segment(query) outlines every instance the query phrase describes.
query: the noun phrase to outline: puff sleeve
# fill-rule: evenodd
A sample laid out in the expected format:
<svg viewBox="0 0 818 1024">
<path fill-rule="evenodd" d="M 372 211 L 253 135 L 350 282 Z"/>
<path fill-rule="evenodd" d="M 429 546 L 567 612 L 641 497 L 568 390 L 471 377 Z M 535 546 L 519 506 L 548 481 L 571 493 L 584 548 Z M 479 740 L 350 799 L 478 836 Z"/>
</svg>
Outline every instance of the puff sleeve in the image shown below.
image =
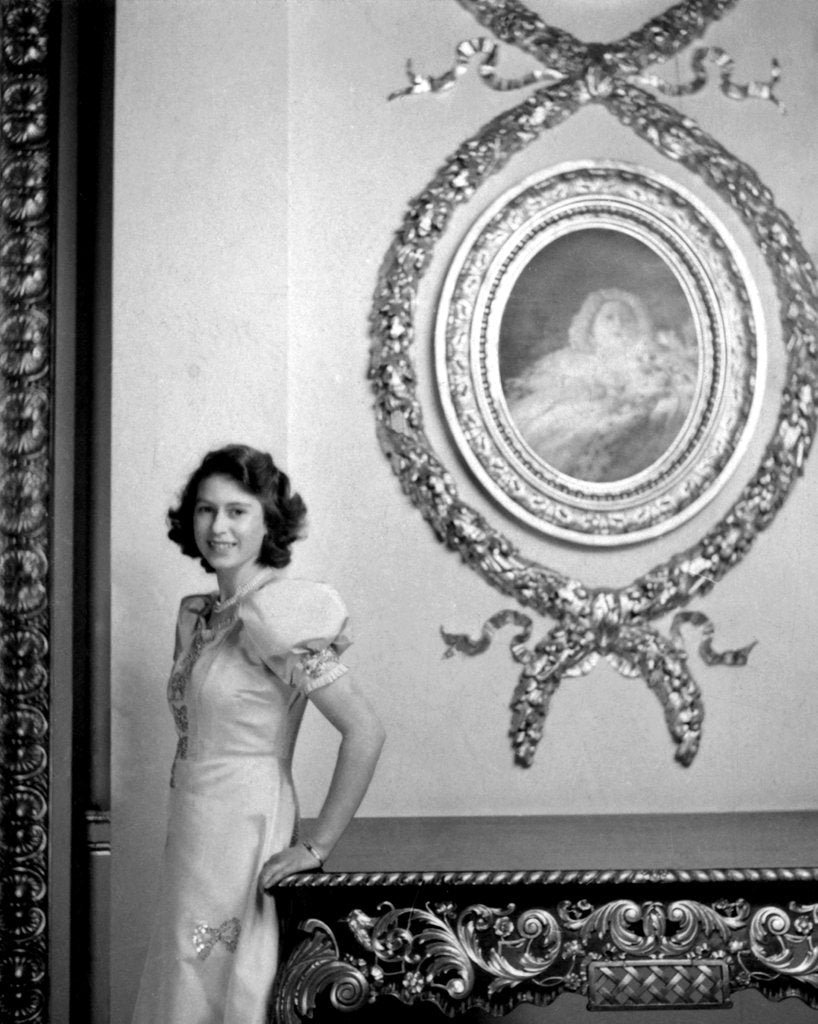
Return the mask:
<svg viewBox="0 0 818 1024">
<path fill-rule="evenodd" d="M 241 618 L 247 642 L 269 669 L 286 685 L 301 694 L 307 695 L 339 678 L 348 671 L 338 657 L 349 645 L 347 609 L 334 588 L 325 584 L 299 580 L 281 580 L 259 590 L 243 603 Z"/>
</svg>

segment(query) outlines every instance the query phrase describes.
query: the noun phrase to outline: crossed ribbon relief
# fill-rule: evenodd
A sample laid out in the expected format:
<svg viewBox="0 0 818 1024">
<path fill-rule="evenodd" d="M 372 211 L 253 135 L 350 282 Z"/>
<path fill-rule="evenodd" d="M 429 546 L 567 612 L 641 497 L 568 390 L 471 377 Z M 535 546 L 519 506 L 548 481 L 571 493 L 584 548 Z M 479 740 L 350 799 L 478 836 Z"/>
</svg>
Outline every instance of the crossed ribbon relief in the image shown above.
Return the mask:
<svg viewBox="0 0 818 1024">
<path fill-rule="evenodd" d="M 409 86 L 391 93 L 388 98 L 392 100 L 411 95 L 447 91 L 467 72 L 474 58 L 478 56 L 477 69 L 482 82 L 495 91 L 511 91 L 539 83 L 555 84 L 572 80 L 583 80 L 590 94 L 609 87 L 611 79 L 621 78 L 668 96 L 678 97 L 699 92 L 708 83 L 707 60 L 715 65 L 723 94 L 732 100 L 761 99 L 781 105 L 774 91 L 781 74 L 777 59 L 772 60 L 769 80 L 738 84 L 733 79 L 734 59 L 720 47 L 698 47 L 691 57 L 692 76 L 688 82 L 673 84 L 658 76 L 640 72 L 655 59 L 654 53 L 641 45 L 646 30 L 657 41 L 668 33 L 662 22 L 673 14 L 661 16 L 624 39 L 612 44 L 585 44 L 569 33 L 548 26 L 516 0 L 456 0 L 504 41 L 516 45 L 544 63 L 554 60 L 554 46 L 559 49 L 558 67 L 537 68 L 522 77 L 504 78 L 496 71 L 501 49 L 496 42 L 483 36 L 462 41 L 455 49 L 454 66 L 438 76 L 417 74 L 410 58 L 406 68 Z M 739 0 L 702 6 L 714 8 L 715 19 Z M 660 59 L 672 56 L 672 50 Z M 691 6 L 683 3 L 678 8 Z"/>
<path fill-rule="evenodd" d="M 521 104 L 493 119 L 449 157 L 426 188 L 413 199 L 383 263 L 371 317 L 373 343 L 370 374 L 375 390 L 379 440 L 404 490 L 440 539 L 492 586 L 556 623 L 542 640 L 529 647 L 534 620 L 518 610 L 503 610 L 490 618 L 477 639 L 441 630 L 447 652 L 476 655 L 486 650 L 497 630 L 511 624 L 518 628 L 510 643 L 512 658 L 523 667 L 512 700 L 511 740 L 516 762 L 529 767 L 541 738 L 551 699 L 563 678 L 588 672 L 602 657 L 627 677 L 641 677 L 660 700 L 678 761 L 685 766 L 693 761 L 701 741 L 703 702 L 683 645 L 682 630 L 686 625 L 702 631 L 699 654 L 706 665 L 745 665 L 753 644 L 722 653 L 712 647 L 713 625 L 703 612 L 677 610 L 706 593 L 747 553 L 759 532 L 769 526 L 803 468 L 815 431 L 818 384 L 818 278 L 795 227 L 754 171 L 693 122 L 652 95 L 679 96 L 697 92 L 707 83 L 706 61 L 715 62 L 722 92 L 732 100 L 761 99 L 780 105 L 774 92 L 781 70 L 774 60 L 769 80 L 736 84 L 732 58 L 722 49 L 707 46 L 694 50 L 690 81 L 673 85 L 644 70 L 679 53 L 740 0 L 684 0 L 622 39 L 608 44 L 587 43 L 549 25 L 517 0 L 456 0 L 501 42 L 515 45 L 542 65 L 523 78 L 505 79 L 497 74 L 498 44 L 482 36 L 459 44 L 454 67 L 437 76 L 419 76 L 408 64 L 409 85 L 389 98 L 439 92 L 451 88 L 476 57 L 482 82 L 497 90 L 538 86 Z M 433 452 L 425 433 L 410 350 L 415 335 L 414 310 L 419 283 L 454 210 L 515 154 L 590 102 L 599 104 L 663 155 L 697 175 L 739 214 L 766 261 L 776 287 L 787 365 L 778 419 L 757 470 L 726 515 L 700 541 L 621 589 L 590 588 L 522 555 L 509 540 L 460 498 L 453 478 Z M 650 622 L 675 611 L 667 637 Z"/>
</svg>

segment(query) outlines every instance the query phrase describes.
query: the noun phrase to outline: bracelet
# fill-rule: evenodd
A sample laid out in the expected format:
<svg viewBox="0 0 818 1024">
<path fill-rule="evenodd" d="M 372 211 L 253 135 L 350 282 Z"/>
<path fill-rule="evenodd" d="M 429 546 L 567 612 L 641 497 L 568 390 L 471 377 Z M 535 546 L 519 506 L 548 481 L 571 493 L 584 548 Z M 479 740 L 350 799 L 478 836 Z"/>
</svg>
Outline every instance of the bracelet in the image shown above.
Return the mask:
<svg viewBox="0 0 818 1024">
<path fill-rule="evenodd" d="M 306 840 L 301 840 L 301 844 L 316 860 L 320 869 L 324 868 L 324 862 L 322 858 L 310 842 Z"/>
</svg>

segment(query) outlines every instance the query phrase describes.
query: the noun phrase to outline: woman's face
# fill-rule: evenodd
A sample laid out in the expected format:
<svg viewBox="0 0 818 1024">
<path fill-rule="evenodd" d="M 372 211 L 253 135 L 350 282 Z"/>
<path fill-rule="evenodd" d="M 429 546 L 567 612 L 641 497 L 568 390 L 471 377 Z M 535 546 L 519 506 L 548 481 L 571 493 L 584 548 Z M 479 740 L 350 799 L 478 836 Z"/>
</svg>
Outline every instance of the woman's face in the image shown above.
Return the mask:
<svg viewBox="0 0 818 1024">
<path fill-rule="evenodd" d="M 266 530 L 262 503 L 230 477 L 221 475 L 206 477 L 199 485 L 193 516 L 194 536 L 199 552 L 217 574 L 230 577 L 237 586 L 255 573 Z"/>
<path fill-rule="evenodd" d="M 619 300 L 607 300 L 600 308 L 594 320 L 593 329 L 593 343 L 598 350 L 617 349 L 633 340 L 635 331 L 637 327 L 636 318 L 631 308 L 625 303 Z"/>
</svg>

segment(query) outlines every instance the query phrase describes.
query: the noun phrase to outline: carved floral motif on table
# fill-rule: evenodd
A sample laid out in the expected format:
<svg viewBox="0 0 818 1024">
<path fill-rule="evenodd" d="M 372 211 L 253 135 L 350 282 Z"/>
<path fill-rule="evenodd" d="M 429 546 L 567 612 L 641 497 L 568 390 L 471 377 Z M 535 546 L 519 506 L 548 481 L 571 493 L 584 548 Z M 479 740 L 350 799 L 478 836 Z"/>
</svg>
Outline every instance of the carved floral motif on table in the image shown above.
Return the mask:
<svg viewBox="0 0 818 1024">
<path fill-rule="evenodd" d="M 719 653 L 711 646 L 712 626 L 700 610 L 679 611 L 708 593 L 749 551 L 759 533 L 770 525 L 802 472 L 814 437 L 818 380 L 818 279 L 796 228 L 755 171 L 686 116 L 655 96 L 692 94 L 704 84 L 706 60 L 714 60 L 725 96 L 774 100 L 779 68 L 774 62 L 769 81 L 738 85 L 733 78 L 731 57 L 708 47 L 695 51 L 691 82 L 673 86 L 645 70 L 678 54 L 733 8 L 739 0 L 683 0 L 624 38 L 604 44 L 588 43 L 549 25 L 517 0 L 458 0 L 500 42 L 519 47 L 542 65 L 526 78 L 508 83 L 496 75 L 498 45 L 482 37 L 460 45 L 454 69 L 435 79 L 409 72 L 410 86 L 400 94 L 438 90 L 452 85 L 474 57 L 481 56 L 480 75 L 492 88 L 538 85 L 525 100 L 492 120 L 459 146 L 411 203 L 383 263 L 371 315 L 371 368 L 379 441 L 403 489 L 439 539 L 494 588 L 555 623 L 544 638 L 528 646 L 534 622 L 516 608 L 493 615 L 477 640 L 444 632 L 448 652 L 478 653 L 487 647 L 495 630 L 512 622 L 520 628 L 510 644 L 513 658 L 523 667 L 512 701 L 511 741 L 517 763 L 530 766 L 542 734 L 550 701 L 565 676 L 583 673 L 602 657 L 628 676 L 641 677 L 660 700 L 679 763 L 690 765 L 701 741 L 703 702 L 681 641 L 682 625 L 704 626 L 705 634 L 700 650 L 707 664 L 745 664 L 750 647 Z M 622 588 L 593 588 L 529 557 L 461 498 L 453 476 L 433 450 L 426 433 L 411 350 L 416 339 L 415 308 L 419 286 L 454 212 L 517 154 L 591 103 L 600 106 L 666 158 L 687 168 L 737 214 L 766 263 L 776 292 L 787 367 L 777 420 L 759 465 L 727 513 L 695 543 Z M 653 623 L 674 612 L 669 639 Z"/>
<path fill-rule="evenodd" d="M 448 899 L 407 906 L 384 901 L 371 910 L 359 893 L 350 898 L 355 906 L 339 922 L 313 917 L 301 922 L 300 939 L 285 963 L 276 993 L 276 1020 L 288 1024 L 311 1019 L 320 1009 L 352 1014 L 374 1003 L 386 1009 L 393 999 L 409 1006 L 434 1004 L 451 1017 L 478 1006 L 495 1014 L 508 1012 L 521 1003 L 547 1004 L 565 992 L 580 993 L 591 1009 L 689 1008 L 710 1009 L 730 1007 L 732 993 L 755 988 L 773 1000 L 794 994 L 813 1006 L 818 1004 L 818 905 L 793 901 L 785 906 L 755 906 L 739 896 L 705 903 L 692 899 L 619 899 L 598 903 L 588 899 L 563 899 L 555 906 L 471 903 Z"/>
</svg>

